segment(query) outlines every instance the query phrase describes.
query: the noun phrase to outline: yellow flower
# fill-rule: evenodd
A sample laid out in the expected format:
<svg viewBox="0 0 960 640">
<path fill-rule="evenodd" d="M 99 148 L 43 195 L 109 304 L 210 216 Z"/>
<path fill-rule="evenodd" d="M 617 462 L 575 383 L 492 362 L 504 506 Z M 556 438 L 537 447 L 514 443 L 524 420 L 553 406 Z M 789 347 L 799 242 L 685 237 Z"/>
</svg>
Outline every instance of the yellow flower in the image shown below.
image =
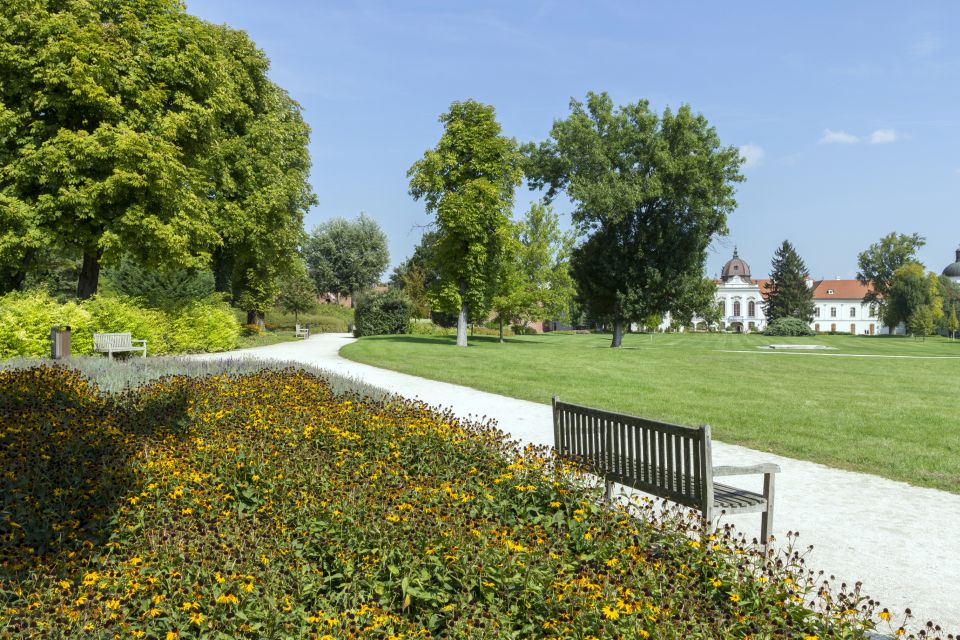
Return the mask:
<svg viewBox="0 0 960 640">
<path fill-rule="evenodd" d="M 889 621 L 892 617 L 890 612 L 885 608 L 879 615 L 880 618 L 885 621 Z"/>
<path fill-rule="evenodd" d="M 238 604 L 238 598 L 234 595 L 229 593 L 225 593 L 217 597 L 217 602 L 220 604 Z"/>
<path fill-rule="evenodd" d="M 605 618 L 609 620 L 615 620 L 620 617 L 620 613 L 615 609 L 608 606 L 602 607 L 602 612 Z"/>
<path fill-rule="evenodd" d="M 110 599 L 105 603 L 107 608 L 111 610 L 118 609 L 120 605 L 120 601 L 117 599 Z"/>
<path fill-rule="evenodd" d="M 179 632 L 175 631 L 168 631 L 166 635 L 165 640 L 178 640 L 179 636 Z"/>
<path fill-rule="evenodd" d="M 190 621 L 191 623 L 199 626 L 204 620 L 204 617 L 202 613 L 197 612 L 190 615 Z"/>
<path fill-rule="evenodd" d="M 712 586 L 716 588 L 722 586 L 723 583 L 721 579 L 715 578 L 711 581 Z"/>
</svg>

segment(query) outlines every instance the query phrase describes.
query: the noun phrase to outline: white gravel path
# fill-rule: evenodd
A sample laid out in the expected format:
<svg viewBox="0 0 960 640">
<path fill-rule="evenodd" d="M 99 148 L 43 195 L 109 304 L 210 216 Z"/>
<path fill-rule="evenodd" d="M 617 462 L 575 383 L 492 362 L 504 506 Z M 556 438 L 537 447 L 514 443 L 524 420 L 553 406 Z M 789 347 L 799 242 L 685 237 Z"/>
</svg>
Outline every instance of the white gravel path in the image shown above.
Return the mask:
<svg viewBox="0 0 960 640">
<path fill-rule="evenodd" d="M 808 565 L 849 584 L 861 580 L 865 592 L 896 613 L 911 607 L 915 618 L 907 629 L 918 631 L 927 620 L 935 620 L 948 632 L 960 635 L 960 495 L 913 486 L 867 474 L 850 472 L 713 441 L 714 464 L 741 465 L 772 461 L 783 469 L 777 478 L 773 535 L 785 542 L 787 531 L 800 531 L 799 545 L 816 547 L 807 558 Z M 418 398 L 432 405 L 450 407 L 460 416 L 495 418 L 500 428 L 524 443 L 553 444 L 551 406 L 507 397 L 351 362 L 338 355 L 339 349 L 354 340 L 349 334 L 318 334 L 307 340 L 207 356 L 220 358 L 249 357 L 304 362 L 412 398 Z M 759 513 L 728 518 L 750 537 L 759 534 Z M 731 478 L 737 486 L 760 491 L 762 477 Z"/>
</svg>

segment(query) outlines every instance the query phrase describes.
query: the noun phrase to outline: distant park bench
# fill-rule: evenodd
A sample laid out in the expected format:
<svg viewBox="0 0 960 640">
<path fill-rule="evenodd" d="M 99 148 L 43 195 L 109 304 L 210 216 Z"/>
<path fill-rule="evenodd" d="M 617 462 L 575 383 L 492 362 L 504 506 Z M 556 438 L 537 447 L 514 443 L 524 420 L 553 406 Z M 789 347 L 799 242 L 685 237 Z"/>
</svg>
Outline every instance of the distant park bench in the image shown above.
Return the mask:
<svg viewBox="0 0 960 640">
<path fill-rule="evenodd" d="M 132 339 L 131 333 L 93 333 L 94 351 L 99 352 L 106 353 L 111 360 L 114 353 L 140 351 L 145 358 L 147 340 Z M 136 345 L 133 343 L 141 343 Z"/>
<path fill-rule="evenodd" d="M 310 329 L 309 325 L 305 325 L 295 324 L 295 337 L 304 339 L 309 338 L 310 333 Z"/>
<path fill-rule="evenodd" d="M 706 425 L 697 428 L 675 425 L 561 402 L 555 395 L 553 402 L 555 448 L 561 458 L 576 462 L 605 479 L 607 499 L 611 499 L 614 482 L 699 510 L 710 527 L 721 511 L 729 514 L 761 512 L 761 539 L 764 545 L 768 544 L 773 518 L 774 490 L 774 475 L 781 470 L 776 464 L 763 464 L 745 467 L 712 466 L 710 426 Z M 761 494 L 714 482 L 715 477 L 764 473 L 764 488 Z"/>
</svg>

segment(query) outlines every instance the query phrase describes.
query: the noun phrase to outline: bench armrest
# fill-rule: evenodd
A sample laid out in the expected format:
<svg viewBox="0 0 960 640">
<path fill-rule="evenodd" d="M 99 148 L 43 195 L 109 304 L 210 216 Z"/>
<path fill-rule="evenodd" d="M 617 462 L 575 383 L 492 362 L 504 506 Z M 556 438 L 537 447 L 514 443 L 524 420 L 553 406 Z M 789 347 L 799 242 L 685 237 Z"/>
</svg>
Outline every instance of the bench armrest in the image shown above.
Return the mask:
<svg viewBox="0 0 960 640">
<path fill-rule="evenodd" d="M 721 466 L 713 467 L 712 474 L 714 477 L 723 476 L 758 474 L 779 473 L 781 470 L 778 465 L 770 463 L 764 463 L 762 464 L 742 467 L 736 466 Z"/>
<path fill-rule="evenodd" d="M 132 338 L 131 343 L 141 343 L 144 345 L 146 345 L 147 340 L 145 339 L 133 339 Z"/>
</svg>

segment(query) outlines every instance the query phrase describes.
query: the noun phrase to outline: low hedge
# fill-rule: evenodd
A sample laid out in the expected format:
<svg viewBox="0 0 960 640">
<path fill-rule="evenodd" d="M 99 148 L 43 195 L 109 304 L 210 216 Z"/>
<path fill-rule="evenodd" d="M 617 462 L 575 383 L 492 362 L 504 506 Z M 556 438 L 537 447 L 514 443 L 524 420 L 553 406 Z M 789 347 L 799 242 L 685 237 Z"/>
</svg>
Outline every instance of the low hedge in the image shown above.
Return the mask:
<svg viewBox="0 0 960 640">
<path fill-rule="evenodd" d="M 129 332 L 136 339 L 146 339 L 148 355 L 161 355 L 175 353 L 230 350 L 238 345 L 240 326 L 227 304 L 215 298 L 195 302 L 181 309 L 168 312 L 142 307 L 137 299 L 103 294 L 81 302 L 59 303 L 45 291 L 35 290 L 24 292 L 14 292 L 0 297 L 0 358 L 45 356 L 50 354 L 50 330 L 52 326 L 71 326 L 71 353 L 79 355 L 93 354 L 92 333 Z"/>
<path fill-rule="evenodd" d="M 776 319 L 769 323 L 763 333 L 769 336 L 794 336 L 798 337 L 805 336 L 812 336 L 816 335 L 815 331 L 810 327 L 808 323 L 801 319 L 792 317 L 785 317 Z"/>
</svg>

